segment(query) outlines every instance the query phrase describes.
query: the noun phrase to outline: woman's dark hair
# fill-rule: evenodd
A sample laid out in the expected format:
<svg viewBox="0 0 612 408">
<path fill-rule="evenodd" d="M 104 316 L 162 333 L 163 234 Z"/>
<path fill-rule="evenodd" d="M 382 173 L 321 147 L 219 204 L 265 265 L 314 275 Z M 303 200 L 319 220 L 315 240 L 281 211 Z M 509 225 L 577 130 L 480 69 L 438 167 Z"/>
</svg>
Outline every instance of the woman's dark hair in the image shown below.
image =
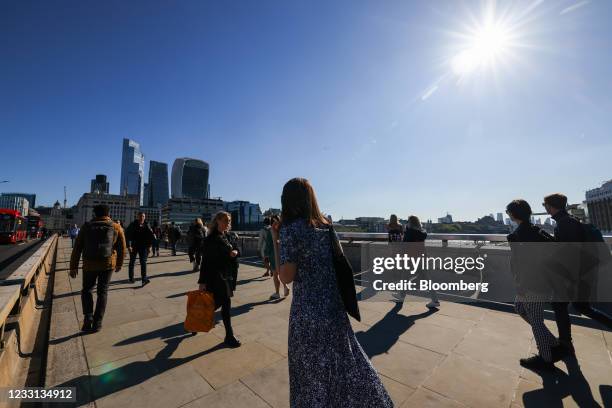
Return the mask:
<svg viewBox="0 0 612 408">
<path fill-rule="evenodd" d="M 324 225 L 328 225 L 329 221 L 324 217 L 319 208 L 314 190 L 312 186 L 308 180 L 304 178 L 293 178 L 284 185 L 281 198 L 282 210 L 281 217 L 283 223 L 288 223 L 298 219 L 304 219 L 313 227 Z"/>
<path fill-rule="evenodd" d="M 514 218 L 519 220 L 523 222 L 530 222 L 530 218 L 532 214 L 531 208 L 527 201 L 520 199 L 515 199 L 506 206 L 506 212 Z"/>
<path fill-rule="evenodd" d="M 263 224 L 266 226 L 270 225 L 270 218 L 267 216 L 266 216 L 263 221 Z"/>
</svg>

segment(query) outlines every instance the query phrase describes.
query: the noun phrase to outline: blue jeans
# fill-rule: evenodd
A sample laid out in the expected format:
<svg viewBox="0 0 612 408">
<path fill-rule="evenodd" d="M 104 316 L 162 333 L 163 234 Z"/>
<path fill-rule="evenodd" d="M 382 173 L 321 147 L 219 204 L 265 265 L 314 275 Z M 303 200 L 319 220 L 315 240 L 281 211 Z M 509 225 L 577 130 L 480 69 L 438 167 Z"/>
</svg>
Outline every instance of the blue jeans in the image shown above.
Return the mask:
<svg viewBox="0 0 612 408">
<path fill-rule="evenodd" d="M 137 256 L 139 257 L 140 263 L 141 277 L 143 281 L 147 278 L 146 266 L 147 262 L 148 252 L 148 247 L 135 248 L 133 247 L 130 253 L 129 269 L 128 270 L 130 280 L 134 280 L 134 268 Z"/>
</svg>

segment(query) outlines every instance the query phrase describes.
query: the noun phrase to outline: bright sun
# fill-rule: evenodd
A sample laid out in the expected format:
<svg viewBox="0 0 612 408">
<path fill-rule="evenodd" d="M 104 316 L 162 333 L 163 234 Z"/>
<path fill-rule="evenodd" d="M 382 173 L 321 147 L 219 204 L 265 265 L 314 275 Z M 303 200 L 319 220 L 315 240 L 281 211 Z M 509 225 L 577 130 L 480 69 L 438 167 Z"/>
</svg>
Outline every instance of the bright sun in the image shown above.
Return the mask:
<svg viewBox="0 0 612 408">
<path fill-rule="evenodd" d="M 451 66 L 454 73 L 459 76 L 465 76 L 477 70 L 493 65 L 508 52 L 511 45 L 511 34 L 508 28 L 502 24 L 492 22 L 484 25 L 474 30 L 466 36 L 466 42 L 463 50 L 454 56 L 451 61 Z"/>
</svg>

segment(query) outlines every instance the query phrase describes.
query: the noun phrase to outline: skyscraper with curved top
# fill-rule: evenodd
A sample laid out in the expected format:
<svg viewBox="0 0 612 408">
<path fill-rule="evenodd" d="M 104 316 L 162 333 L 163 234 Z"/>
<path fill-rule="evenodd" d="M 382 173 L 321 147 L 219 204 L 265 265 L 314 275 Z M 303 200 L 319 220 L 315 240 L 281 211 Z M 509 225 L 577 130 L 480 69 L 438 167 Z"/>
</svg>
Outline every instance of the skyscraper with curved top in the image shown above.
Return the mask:
<svg viewBox="0 0 612 408">
<path fill-rule="evenodd" d="M 123 140 L 122 159 L 121 174 L 120 191 L 120 195 L 137 195 L 139 198 L 139 204 L 143 206 L 144 186 L 144 167 L 145 161 L 144 156 L 140 150 L 140 144 L 130 139 L 124 138 Z"/>
<path fill-rule="evenodd" d="M 185 198 L 202 199 L 209 198 L 209 187 L 208 183 L 209 175 L 209 164 L 201 160 L 190 158 L 179 158 L 174 161 L 172 169 L 171 182 L 171 186 L 172 198 Z"/>
</svg>

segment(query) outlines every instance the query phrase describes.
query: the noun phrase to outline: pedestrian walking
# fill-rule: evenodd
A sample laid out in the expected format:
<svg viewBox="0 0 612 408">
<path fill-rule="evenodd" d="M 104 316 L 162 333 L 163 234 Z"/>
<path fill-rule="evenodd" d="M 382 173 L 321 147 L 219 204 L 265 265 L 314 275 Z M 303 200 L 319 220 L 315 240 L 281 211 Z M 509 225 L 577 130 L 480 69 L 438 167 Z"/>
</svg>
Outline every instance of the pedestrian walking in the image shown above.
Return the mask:
<svg viewBox="0 0 612 408">
<path fill-rule="evenodd" d="M 270 263 L 269 259 L 266 255 L 265 249 L 266 245 L 268 231 L 270 227 L 270 217 L 265 217 L 263 221 L 264 226 L 260 230 L 258 236 L 258 254 L 260 255 L 263 264 L 266 269 L 265 273 L 261 276 L 264 277 L 271 276 L 270 267 Z"/>
<path fill-rule="evenodd" d="M 172 256 L 176 256 L 176 247 L 178 242 L 181 238 L 182 235 L 180 231 L 176 226 L 174 222 L 172 222 L 168 231 L 168 240 L 171 248 L 172 254 Z"/>
<path fill-rule="evenodd" d="M 293 283 L 293 297 L 289 320 L 288 357 L 291 407 L 392 407 L 393 403 L 374 368 L 356 338 L 348 318 L 338 287 L 333 263 L 332 246 L 329 222 L 320 212 L 313 188 L 306 179 L 296 178 L 285 183 L 282 194 L 282 227 L 277 220 L 272 224 L 272 233 L 281 279 L 285 283 Z"/>
<path fill-rule="evenodd" d="M 83 272 L 81 298 L 84 317 L 82 329 L 83 332 L 98 332 L 101 328 L 107 302 L 108 285 L 113 271 L 119 272 L 122 268 L 126 247 L 125 237 L 123 231 L 119 225 L 111 220 L 109 207 L 105 205 L 97 205 L 93 208 L 94 214 L 94 219 L 84 225 L 77 237 L 71 256 L 70 265 L 70 277 L 76 278 L 78 271 L 78 267 L 81 255 L 83 259 Z M 97 298 L 94 312 L 92 289 L 97 285 Z"/>
<path fill-rule="evenodd" d="M 69 230 L 69 235 L 71 239 L 71 247 L 74 248 L 75 241 L 79 233 L 79 227 L 75 224 L 73 224 Z"/>
<path fill-rule="evenodd" d="M 274 246 L 274 241 L 272 232 L 272 228 L 268 228 L 266 232 L 265 255 L 268 259 L 270 264 L 270 269 L 272 274 L 275 291 L 270 297 L 271 300 L 280 299 L 280 292 L 279 294 L 281 283 L 284 290 L 284 297 L 289 295 L 290 291 L 287 285 L 279 279 L 279 273 L 277 261 L 275 257 Z M 273 225 L 280 222 L 280 219 L 278 215 L 272 215 L 270 218 L 270 224 Z"/>
<path fill-rule="evenodd" d="M 202 256 L 202 244 L 204 239 L 206 235 L 206 229 L 202 222 L 201 218 L 196 218 L 193 224 L 191 224 L 187 233 L 188 247 L 188 254 L 190 262 L 194 264 L 192 269 L 194 272 L 199 271 Z"/>
<path fill-rule="evenodd" d="M 198 282 L 200 290 L 206 290 L 212 292 L 215 302 L 216 309 L 220 307 L 225 330 L 225 336 L 224 343 L 229 347 L 238 347 L 242 344 L 235 338 L 231 322 L 231 299 L 233 292 L 231 281 L 232 277 L 234 260 L 238 255 L 238 251 L 234 249 L 228 240 L 227 235 L 231 225 L 231 216 L 228 212 L 220 211 L 213 218 L 208 236 L 204 239 L 202 247 L 203 251 L 203 255 L 199 278 Z"/>
<path fill-rule="evenodd" d="M 129 282 L 134 284 L 134 269 L 137 256 L 140 260 L 141 284 L 143 287 L 151 281 L 147 278 L 147 261 L 148 255 L 154 240 L 154 233 L 146 221 L 146 216 L 144 212 L 139 212 L 136 220 L 131 223 L 126 230 L 126 234 L 128 249 L 130 256 L 129 267 L 128 271 L 129 275 Z"/>
<path fill-rule="evenodd" d="M 152 247 L 152 256 L 155 257 L 159 257 L 160 240 L 162 239 L 162 231 L 157 221 L 155 221 L 152 228 L 154 236 Z"/>
<path fill-rule="evenodd" d="M 567 197 L 559 193 L 549 194 L 544 199 L 543 206 L 555 221 L 554 237 L 557 242 L 568 243 L 580 243 L 587 242 L 585 228 L 579 220 L 569 215 L 566 209 L 567 205 Z M 559 341 L 566 355 L 575 355 L 571 332 L 571 326 L 568 309 L 569 301 L 556 301 L 552 303 L 559 334 Z M 569 262 L 577 271 L 570 271 L 575 287 L 575 291 L 578 295 L 591 290 L 588 286 L 589 282 L 585 275 L 589 272 L 581 262 L 582 253 L 579 246 L 574 244 L 564 250 L 565 254 L 574 258 L 575 262 Z M 587 299 L 575 299 L 571 304 L 577 312 L 597 321 L 612 330 L 612 317 L 593 307 Z"/>
<path fill-rule="evenodd" d="M 554 369 L 554 361 L 559 361 L 560 353 L 558 341 L 544 323 L 544 309 L 546 304 L 551 298 L 553 290 L 546 279 L 547 274 L 542 270 L 542 264 L 538 258 L 533 256 L 534 251 L 539 249 L 532 243 L 540 243 L 554 241 L 553 237 L 531 223 L 532 210 L 529 204 L 524 200 L 518 199 L 509 203 L 506 208 L 506 212 L 512 221 L 517 224 L 517 228 L 507 237 L 511 250 L 511 269 L 516 285 L 516 293 L 515 308 L 518 314 L 531 326 L 538 350 L 538 354 L 528 358 L 520 358 L 520 366 L 531 369 Z"/>
<path fill-rule="evenodd" d="M 402 242 L 408 243 L 408 251 L 410 256 L 416 258 L 426 254 L 425 241 L 427 237 L 427 233 L 423 228 L 421 223 L 418 217 L 414 215 L 410 215 L 402 237 Z M 431 309 L 438 308 L 440 304 L 436 291 L 432 289 L 429 292 L 430 302 L 426 304 L 426 307 Z M 420 267 L 413 276 L 418 279 L 431 280 L 427 268 Z"/>
</svg>

